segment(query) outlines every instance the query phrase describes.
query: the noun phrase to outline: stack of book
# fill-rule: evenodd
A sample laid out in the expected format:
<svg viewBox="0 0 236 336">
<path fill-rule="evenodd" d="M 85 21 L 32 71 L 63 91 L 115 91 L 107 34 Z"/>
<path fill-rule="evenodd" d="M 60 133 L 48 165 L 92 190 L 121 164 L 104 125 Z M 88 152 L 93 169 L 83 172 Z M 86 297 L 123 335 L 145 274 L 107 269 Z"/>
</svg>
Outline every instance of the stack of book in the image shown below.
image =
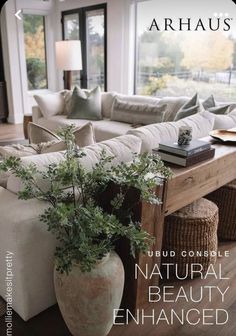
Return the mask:
<svg viewBox="0 0 236 336">
<path fill-rule="evenodd" d="M 201 162 L 208 159 L 213 158 L 215 153 L 215 149 L 211 147 L 210 143 L 199 140 L 194 140 L 188 145 L 184 146 L 180 146 L 176 143 L 162 143 L 159 145 L 159 149 L 154 149 L 154 153 L 155 152 L 160 155 L 161 159 L 164 161 L 185 167 L 187 167 Z"/>
</svg>

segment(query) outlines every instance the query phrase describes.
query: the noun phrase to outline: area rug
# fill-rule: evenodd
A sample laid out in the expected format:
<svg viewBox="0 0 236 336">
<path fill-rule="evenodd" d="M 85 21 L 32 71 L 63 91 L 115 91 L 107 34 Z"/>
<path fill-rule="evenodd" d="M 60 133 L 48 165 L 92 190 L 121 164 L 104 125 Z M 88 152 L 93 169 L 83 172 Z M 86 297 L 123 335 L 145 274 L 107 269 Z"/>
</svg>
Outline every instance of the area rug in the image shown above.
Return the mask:
<svg viewBox="0 0 236 336">
<path fill-rule="evenodd" d="M 4 300 L 0 297 L 0 316 L 1 318 L 4 314 L 5 316 L 6 310 L 6 304 Z"/>
</svg>

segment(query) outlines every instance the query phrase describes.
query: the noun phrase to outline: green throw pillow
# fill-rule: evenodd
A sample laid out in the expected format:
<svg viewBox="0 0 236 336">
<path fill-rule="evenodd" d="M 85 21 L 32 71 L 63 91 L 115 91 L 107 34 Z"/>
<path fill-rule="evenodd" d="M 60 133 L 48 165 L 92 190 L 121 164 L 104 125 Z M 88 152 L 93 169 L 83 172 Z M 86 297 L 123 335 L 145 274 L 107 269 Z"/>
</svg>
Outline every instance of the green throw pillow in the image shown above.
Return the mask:
<svg viewBox="0 0 236 336">
<path fill-rule="evenodd" d="M 175 117 L 174 121 L 176 121 L 192 115 L 197 113 L 201 111 L 201 106 L 199 102 L 199 98 L 197 92 L 193 97 L 180 108 Z"/>
<path fill-rule="evenodd" d="M 101 91 L 99 86 L 89 92 L 85 92 L 78 87 L 76 85 L 75 87 L 72 94 L 70 106 L 70 110 L 68 115 L 68 119 L 79 119 L 96 120 L 100 120 L 102 119 L 101 108 Z"/>
<path fill-rule="evenodd" d="M 216 103 L 213 95 L 210 96 L 205 100 L 202 102 L 202 104 L 205 110 L 209 110 L 208 109 L 216 107 Z"/>
<path fill-rule="evenodd" d="M 220 115 L 227 114 L 228 112 L 228 110 L 231 105 L 232 104 L 229 104 L 221 106 L 216 106 L 208 109 L 208 111 L 214 114 Z"/>
</svg>

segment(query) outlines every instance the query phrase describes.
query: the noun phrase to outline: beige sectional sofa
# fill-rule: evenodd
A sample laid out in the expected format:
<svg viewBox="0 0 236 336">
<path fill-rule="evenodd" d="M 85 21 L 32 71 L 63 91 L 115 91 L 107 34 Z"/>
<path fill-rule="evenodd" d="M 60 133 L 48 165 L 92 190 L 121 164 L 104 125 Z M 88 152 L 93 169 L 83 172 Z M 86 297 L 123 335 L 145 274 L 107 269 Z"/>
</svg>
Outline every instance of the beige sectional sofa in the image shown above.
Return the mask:
<svg viewBox="0 0 236 336">
<path fill-rule="evenodd" d="M 159 105 L 165 107 L 161 123 L 156 123 L 155 120 L 156 119 L 155 115 L 151 118 L 149 118 L 147 124 L 156 124 L 156 130 L 163 122 L 166 123 L 173 122 L 177 112 L 190 98 L 188 97 L 166 97 L 162 98 L 142 96 L 135 95 L 135 96 L 122 95 L 114 92 L 103 92 L 101 95 L 101 104 L 102 120 L 91 121 L 93 125 L 95 134 L 96 141 L 98 142 L 110 139 L 127 133 L 132 134 L 134 129 L 142 127 L 141 126 L 138 119 L 137 122 L 130 123 L 122 119 L 122 115 L 118 120 L 114 120 L 112 113 L 113 109 L 114 97 L 132 106 L 133 103 L 135 105 L 152 106 L 158 107 Z M 52 131 L 57 131 L 59 128 L 72 123 L 79 127 L 82 126 L 88 122 L 88 120 L 82 119 L 68 119 L 66 114 L 62 113 L 51 116 L 43 116 L 39 106 L 34 106 L 32 110 L 33 122 L 47 128 Z M 210 113 L 214 119 L 211 130 L 212 129 L 236 127 L 236 110 L 234 114 L 220 115 L 214 115 Z M 198 117 L 194 123 L 196 130 L 197 124 L 202 126 L 202 119 L 198 120 Z M 231 104 L 228 111 L 232 111 L 236 106 L 236 104 Z M 173 125 L 179 126 L 183 121 L 175 123 L 174 121 Z M 218 103 L 219 106 L 227 104 L 225 103 Z M 209 129 L 204 133 L 208 134 Z M 170 128 L 170 132 L 172 126 L 166 126 Z M 196 134 L 197 137 L 202 134 Z M 147 129 L 146 124 L 144 129 Z M 164 125 L 160 127 L 163 129 Z M 136 130 L 134 133 L 137 134 Z"/>
<path fill-rule="evenodd" d="M 0 210 L 1 214 L 0 221 L 0 295 L 5 299 L 6 291 L 6 256 L 8 251 L 14 253 L 12 260 L 14 278 L 13 279 L 13 309 L 25 320 L 27 320 L 56 303 L 53 284 L 53 278 L 54 254 L 56 243 L 51 233 L 47 232 L 47 227 L 40 222 L 38 216 L 48 205 L 35 199 L 28 201 L 18 200 L 17 194 L 21 187 L 19 180 L 12 175 L 8 179 L 6 188 L 0 187 Z M 88 169 L 92 169 L 93 165 L 98 161 L 101 150 L 104 149 L 108 155 L 115 156 L 115 162 L 129 162 L 132 158 L 132 153 L 136 152 L 139 153 L 141 148 L 141 140 L 132 135 L 125 135 L 95 145 L 89 146 L 84 149 L 86 156 L 80 159 L 82 165 Z M 57 163 L 64 158 L 61 152 L 45 154 L 22 158 L 22 163 L 26 165 L 33 162 L 40 169 L 53 162 Z"/>
<path fill-rule="evenodd" d="M 19 180 L 11 174 L 6 183 L 6 188 L 0 187 L 0 211 L 1 215 L 0 220 L 0 296 L 5 297 L 6 293 L 5 279 L 6 275 L 6 262 L 5 258 L 7 251 L 13 252 L 13 309 L 25 320 L 29 319 L 56 303 L 53 284 L 53 276 L 54 252 L 56 242 L 45 226 L 40 222 L 38 216 L 45 207 L 45 203 L 35 200 L 28 201 L 18 200 L 17 193 L 21 187 Z M 102 100 L 102 106 L 103 120 L 93 122 L 98 143 L 84 148 L 86 156 L 80 160 L 87 169 L 92 169 L 93 165 L 99 160 L 99 154 L 103 148 L 110 155 L 115 156 L 115 162 L 126 162 L 130 161 L 134 152 L 139 153 L 153 150 L 162 141 L 173 141 L 177 140 L 178 128 L 182 125 L 189 125 L 193 127 L 193 137 L 198 138 L 208 135 L 210 130 L 214 127 L 215 117 L 212 113 L 202 112 L 175 122 L 169 121 L 187 98 L 168 98 L 167 114 L 165 114 L 165 122 L 143 126 L 138 128 L 133 128 L 131 124 L 109 120 L 113 93 L 104 93 Z M 58 115 L 48 118 L 43 117 L 39 109 L 34 107 L 33 116 L 33 121 L 52 130 L 71 122 L 81 125 L 88 121 L 82 120 L 69 120 L 63 115 Z M 50 163 L 56 163 L 63 159 L 63 154 L 60 152 L 22 158 L 22 163 L 26 165 L 33 162 L 42 169 Z M 138 99 L 131 96 L 131 100 Z M 150 102 L 153 98 L 146 98 Z M 143 101 L 144 97 L 138 98 Z"/>
<path fill-rule="evenodd" d="M 123 121 L 112 120 L 111 114 L 114 96 L 130 104 L 141 104 L 152 105 L 156 106 L 160 103 L 161 99 L 157 98 L 142 96 L 131 96 L 118 94 L 114 92 L 104 92 L 101 94 L 102 120 L 92 121 L 94 128 L 95 133 L 95 137 L 97 142 L 109 139 L 118 136 L 123 135 L 137 126 Z M 59 128 L 72 123 L 77 126 L 81 126 L 88 122 L 88 120 L 76 119 L 68 119 L 66 114 L 58 114 L 53 116 L 45 117 L 40 110 L 39 106 L 34 106 L 32 110 L 33 122 L 47 128 L 52 131 L 55 131 Z M 186 97 L 167 97 L 162 100 L 162 104 L 167 106 L 163 121 L 172 121 L 178 109 L 190 98 Z M 152 123 L 156 123 L 154 118 Z"/>
</svg>

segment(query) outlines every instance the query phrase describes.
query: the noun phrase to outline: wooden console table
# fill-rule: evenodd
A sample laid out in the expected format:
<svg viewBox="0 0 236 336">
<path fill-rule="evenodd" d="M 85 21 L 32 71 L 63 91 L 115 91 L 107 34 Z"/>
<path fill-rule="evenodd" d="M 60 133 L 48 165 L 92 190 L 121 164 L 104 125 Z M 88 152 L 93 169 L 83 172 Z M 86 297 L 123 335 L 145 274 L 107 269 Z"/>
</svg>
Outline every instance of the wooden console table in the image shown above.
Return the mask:
<svg viewBox="0 0 236 336">
<path fill-rule="evenodd" d="M 141 226 L 156 237 L 156 243 L 152 251 L 161 251 L 162 247 L 162 242 L 164 223 L 164 218 L 168 215 L 200 198 L 230 182 L 236 178 L 236 145 L 226 145 L 218 143 L 209 137 L 202 140 L 211 142 L 216 151 L 214 158 L 208 160 L 187 168 L 185 168 L 169 165 L 174 174 L 171 180 L 163 184 L 163 203 L 161 207 L 155 207 L 145 204 L 142 205 L 141 218 Z M 136 281 L 133 275 L 132 267 L 134 270 L 134 260 L 132 265 L 129 265 L 129 269 L 132 274 L 127 280 L 126 287 L 125 303 L 122 308 L 130 308 L 134 313 L 136 309 L 145 307 L 148 303 L 148 286 L 153 285 L 158 286 L 159 282 L 158 275 L 151 280 L 147 280 L 140 276 Z M 153 264 L 158 264 L 160 267 L 161 258 L 156 257 L 152 257 L 142 255 L 136 261 L 141 268 L 145 269 L 147 263 L 151 269 Z M 127 298 L 129 293 L 132 293 L 131 297 Z M 160 193 L 159 188 L 157 193 Z"/>
</svg>

